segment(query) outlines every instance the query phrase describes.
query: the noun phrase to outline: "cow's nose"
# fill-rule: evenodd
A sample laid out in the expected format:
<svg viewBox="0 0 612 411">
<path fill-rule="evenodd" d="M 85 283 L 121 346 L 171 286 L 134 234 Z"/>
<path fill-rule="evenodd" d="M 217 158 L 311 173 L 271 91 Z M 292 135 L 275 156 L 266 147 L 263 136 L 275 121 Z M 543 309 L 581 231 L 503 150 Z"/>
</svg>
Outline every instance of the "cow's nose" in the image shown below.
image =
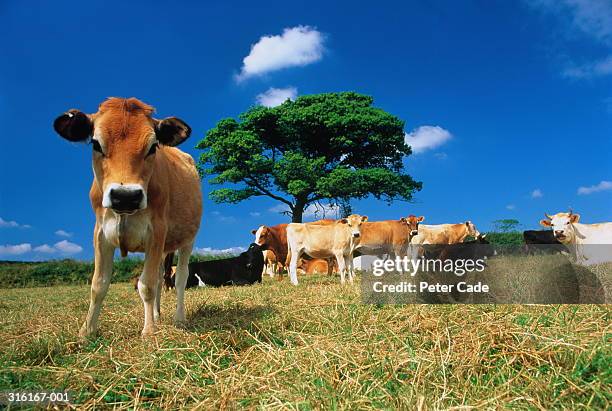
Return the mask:
<svg viewBox="0 0 612 411">
<path fill-rule="evenodd" d="M 555 230 L 554 233 L 555 236 L 563 236 L 563 231 L 561 230 Z"/>
<path fill-rule="evenodd" d="M 120 187 L 111 189 L 109 194 L 112 209 L 119 212 L 132 212 L 139 209 L 144 196 L 143 189 L 126 188 Z"/>
<path fill-rule="evenodd" d="M 358 238 L 360 237 L 360 233 L 353 233 L 353 237 Z"/>
<path fill-rule="evenodd" d="M 412 236 L 414 236 L 418 235 L 418 230 L 412 230 L 411 233 Z"/>
</svg>

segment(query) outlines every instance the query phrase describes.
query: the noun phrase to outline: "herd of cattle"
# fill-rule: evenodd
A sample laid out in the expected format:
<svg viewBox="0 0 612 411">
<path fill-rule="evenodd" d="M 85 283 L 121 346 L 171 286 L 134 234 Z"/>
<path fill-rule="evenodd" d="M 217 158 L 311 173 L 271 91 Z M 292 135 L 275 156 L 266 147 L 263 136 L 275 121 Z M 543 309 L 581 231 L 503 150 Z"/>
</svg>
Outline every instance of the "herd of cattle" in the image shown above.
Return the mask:
<svg viewBox="0 0 612 411">
<path fill-rule="evenodd" d="M 366 216 L 354 215 L 338 220 L 324 220 L 313 223 L 281 225 L 270 227 L 262 226 L 255 230 L 255 241 L 245 253 L 231 259 L 188 264 L 202 216 L 202 197 L 201 182 L 193 158 L 175 147 L 190 137 L 191 129 L 182 119 L 174 117 L 159 119 L 153 118 L 154 108 L 135 98 L 110 98 L 100 104 L 96 113 L 88 113 L 72 108 L 56 118 L 52 126 L 60 136 L 71 142 L 91 143 L 94 177 L 89 194 L 96 220 L 94 231 L 94 273 L 92 278 L 89 309 L 79 333 L 82 338 L 96 334 L 101 306 L 110 285 L 115 251 L 118 247 L 124 257 L 129 252 L 145 252 L 144 269 L 137 282 L 138 291 L 144 306 L 143 336 L 154 334 L 160 314 L 160 304 L 164 270 L 160 269 L 170 254 L 178 251 L 178 260 L 174 277 L 177 299 L 175 323 L 185 322 L 184 293 L 187 283 L 220 285 L 228 283 L 245 284 L 260 280 L 264 264 L 262 250 L 273 251 L 276 262 L 288 265 L 291 282 L 297 284 L 297 267 L 303 256 L 326 260 L 329 272 L 334 267 L 328 262 L 335 260 L 343 282 L 347 274 L 350 282 L 354 278 L 353 254 L 406 256 L 410 245 L 461 243 L 469 234 L 479 241 L 485 241 L 471 222 L 437 226 L 419 225 L 423 218 L 412 216 L 395 221 L 368 222 Z M 554 238 L 564 244 L 612 244 L 612 223 L 578 224 L 579 216 L 570 212 L 549 216 L 542 224 L 553 228 Z M 576 256 L 579 262 L 590 263 L 587 247 L 581 247 Z M 307 270 L 316 263 L 301 263 Z"/>
<path fill-rule="evenodd" d="M 421 223 L 425 217 L 410 216 L 396 220 L 369 222 L 365 216 L 352 215 L 344 219 L 336 220 L 326 219 L 304 224 L 281 224 L 274 226 L 261 226 L 251 232 L 256 236 L 248 250 L 237 257 L 189 264 L 188 288 L 200 286 L 243 285 L 261 282 L 263 272 L 273 277 L 287 269 L 293 284 L 297 284 L 297 273 L 310 274 L 316 273 L 339 274 L 343 284 L 345 271 L 352 282 L 354 271 L 352 261 L 356 256 L 373 255 L 380 258 L 415 257 L 422 255 L 429 259 L 451 260 L 462 259 L 476 259 L 495 256 L 497 252 L 471 221 L 455 224 L 426 225 Z M 570 253 L 571 249 L 566 246 L 582 239 L 582 235 L 575 236 L 577 232 L 584 233 L 591 227 L 575 227 L 562 223 L 557 230 L 528 230 L 523 232 L 524 245 L 521 250 L 528 255 L 538 252 L 553 252 Z M 561 213 L 541 221 L 541 225 L 548 227 L 554 220 L 573 219 L 573 224 L 578 223 L 579 215 L 571 212 Z M 172 266 L 173 254 L 169 254 L 166 260 L 165 281 L 167 289 L 174 286 L 173 275 L 176 269 Z M 466 241 L 466 237 L 473 237 L 473 240 Z"/>
</svg>

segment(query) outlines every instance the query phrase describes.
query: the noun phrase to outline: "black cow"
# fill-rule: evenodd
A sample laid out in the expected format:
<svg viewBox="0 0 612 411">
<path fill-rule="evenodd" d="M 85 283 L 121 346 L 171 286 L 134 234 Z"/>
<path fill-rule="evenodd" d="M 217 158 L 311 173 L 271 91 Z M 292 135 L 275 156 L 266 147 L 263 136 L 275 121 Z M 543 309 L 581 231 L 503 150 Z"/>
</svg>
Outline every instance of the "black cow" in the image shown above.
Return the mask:
<svg viewBox="0 0 612 411">
<path fill-rule="evenodd" d="M 496 255 L 496 251 L 486 238 L 486 234 L 482 235 L 479 235 L 475 240 L 465 241 L 466 242 L 447 245 L 425 245 L 425 259 L 454 260 L 461 259 L 468 260 L 466 259 L 475 260 L 482 259 Z"/>
<path fill-rule="evenodd" d="M 551 253 L 568 251 L 566 247 L 555 238 L 552 230 L 528 230 L 523 232 L 523 236 L 525 244 L 524 251 L 529 254 L 532 254 L 538 251 Z"/>
<path fill-rule="evenodd" d="M 264 262 L 263 258 L 262 247 L 253 242 L 246 251 L 235 257 L 190 263 L 186 288 L 191 288 L 204 285 L 217 287 L 227 285 L 248 285 L 262 281 L 262 274 Z M 174 275 L 170 280 L 171 285 L 174 286 Z"/>
</svg>

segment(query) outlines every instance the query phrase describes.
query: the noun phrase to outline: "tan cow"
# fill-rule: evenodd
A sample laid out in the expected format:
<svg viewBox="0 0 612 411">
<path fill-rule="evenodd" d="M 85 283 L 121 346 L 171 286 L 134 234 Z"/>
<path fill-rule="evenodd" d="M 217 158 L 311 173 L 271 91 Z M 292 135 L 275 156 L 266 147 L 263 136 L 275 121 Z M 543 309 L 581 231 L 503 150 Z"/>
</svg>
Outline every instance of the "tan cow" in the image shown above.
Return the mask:
<svg viewBox="0 0 612 411">
<path fill-rule="evenodd" d="M 278 272 L 284 268 L 283 264 L 277 260 L 276 256 L 272 250 L 263 250 L 264 262 L 264 272 L 268 274 L 271 277 L 275 277 L 273 276 L 280 273 Z"/>
<path fill-rule="evenodd" d="M 381 256 L 385 254 L 390 258 L 407 256 L 411 238 L 417 235 L 420 225 L 418 224 L 424 220 L 423 216 L 418 217 L 411 215 L 399 220 L 389 220 L 363 223 L 361 227 L 361 236 L 359 244 L 356 248 L 355 251 L 362 255 L 376 255 Z"/>
<path fill-rule="evenodd" d="M 286 229 L 288 224 L 280 224 L 273 226 L 267 226 L 263 225 L 251 231 L 255 236 L 254 242 L 268 250 L 272 251 L 276 257 L 277 262 L 281 265 L 281 268 L 288 266 L 290 258 L 288 254 L 287 239 Z M 335 222 L 337 220 L 323 219 L 306 224 L 330 224 Z"/>
<path fill-rule="evenodd" d="M 454 244 L 463 242 L 467 236 L 478 237 L 480 233 L 471 221 L 466 221 L 465 223 L 451 224 L 428 225 L 420 224 L 418 234 L 411 239 L 411 244 Z"/>
<path fill-rule="evenodd" d="M 349 281 L 353 282 L 354 271 L 353 273 L 352 254 L 360 239 L 360 229 L 363 222 L 367 221 L 367 217 L 354 214 L 346 218 L 341 219 L 329 224 L 314 224 L 292 223 L 287 226 L 287 236 L 288 252 L 290 256 L 289 273 L 292 284 L 297 285 L 297 264 L 303 253 L 315 258 L 326 258 L 335 257 L 337 261 L 342 283 L 345 283 L 345 275 L 348 271 Z"/>
<path fill-rule="evenodd" d="M 189 155 L 174 147 L 188 138 L 192 129 L 176 116 L 160 120 L 152 117 L 154 108 L 134 98 L 110 98 L 102 103 L 95 114 L 88 114 L 72 109 L 58 117 L 53 124 L 56 132 L 65 139 L 75 142 L 92 142 L 94 179 L 90 191 L 90 200 L 97 220 L 94 229 L 95 265 L 91 288 L 91 301 L 86 319 L 80 330 L 81 337 L 96 334 L 101 305 L 109 287 L 115 249 L 119 248 L 124 256 L 129 252 L 144 252 L 146 256 L 143 271 L 138 282 L 138 290 L 144 305 L 144 319 L 143 336 L 155 333 L 155 321 L 159 316 L 161 289 L 162 262 L 168 253 L 178 250 L 179 254 L 176 275 L 177 303 L 175 321 L 180 324 L 185 321 L 184 304 L 184 290 L 188 275 L 188 263 L 195 236 L 199 228 L 202 211 L 202 199 L 200 181 L 193 159 Z"/>
</svg>

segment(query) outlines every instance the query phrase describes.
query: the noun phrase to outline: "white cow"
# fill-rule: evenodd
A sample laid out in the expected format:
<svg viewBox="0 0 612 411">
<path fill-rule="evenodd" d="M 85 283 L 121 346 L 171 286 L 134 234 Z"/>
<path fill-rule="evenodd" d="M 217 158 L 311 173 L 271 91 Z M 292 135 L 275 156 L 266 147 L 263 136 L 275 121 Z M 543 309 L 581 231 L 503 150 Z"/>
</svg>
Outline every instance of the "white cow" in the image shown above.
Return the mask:
<svg viewBox="0 0 612 411">
<path fill-rule="evenodd" d="M 551 216 L 545 213 L 546 218 L 540 221 L 541 225 L 548 228 L 552 227 L 555 238 L 568 247 L 575 257 L 577 264 L 586 265 L 592 265 L 612 261 L 612 222 L 601 223 L 597 224 L 585 224 L 579 223 L 580 218 L 580 214 L 574 214 L 571 210 L 567 213 L 558 213 Z"/>
<path fill-rule="evenodd" d="M 292 284 L 297 285 L 297 264 L 303 253 L 315 258 L 326 258 L 335 257 L 337 261 L 342 283 L 345 283 L 345 273 L 348 272 L 349 282 L 353 281 L 353 271 L 352 254 L 360 239 L 360 225 L 367 220 L 367 216 L 354 214 L 330 224 L 314 224 L 292 223 L 288 225 L 286 230 L 287 236 L 288 252 L 290 256 L 289 273 Z"/>
</svg>

